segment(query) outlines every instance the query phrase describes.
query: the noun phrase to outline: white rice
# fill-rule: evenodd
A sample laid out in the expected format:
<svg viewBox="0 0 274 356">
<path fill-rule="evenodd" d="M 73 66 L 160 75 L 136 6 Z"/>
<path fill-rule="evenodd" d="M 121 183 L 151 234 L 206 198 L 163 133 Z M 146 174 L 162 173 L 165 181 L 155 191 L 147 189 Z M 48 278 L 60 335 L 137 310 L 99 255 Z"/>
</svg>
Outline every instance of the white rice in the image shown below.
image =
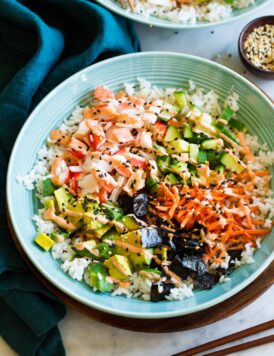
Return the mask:
<svg viewBox="0 0 274 356">
<path fill-rule="evenodd" d="M 66 260 L 64 262 L 61 266 L 61 268 L 64 272 L 69 274 L 71 278 L 75 279 L 79 281 L 82 281 L 85 268 L 89 265 L 90 262 L 91 261 L 85 258 L 74 258 L 72 261 Z"/>
<path fill-rule="evenodd" d="M 230 17 L 234 9 L 240 9 L 245 8 L 253 4 L 256 0 L 235 0 L 232 4 L 228 4 L 223 0 L 211 0 L 200 3 L 185 4 L 178 8 L 176 1 L 172 0 L 144 0 L 146 1 L 133 0 L 134 8 L 132 9 L 127 1 L 125 3 L 127 11 L 139 14 L 146 18 L 153 16 L 175 23 L 194 24 L 198 21 L 201 22 L 215 22 Z M 115 1 L 119 3 L 118 0 Z"/>
<path fill-rule="evenodd" d="M 27 190 L 32 190 L 36 187 L 36 194 L 42 203 L 45 198 L 42 196 L 41 187 L 41 181 L 51 176 L 49 174 L 52 161 L 55 157 L 62 154 L 62 149 L 52 145 L 51 139 L 48 139 L 48 145 L 41 148 L 37 154 L 37 162 L 28 175 L 17 175 L 18 182 L 23 183 Z M 75 258 L 75 254 L 70 245 L 71 239 L 67 239 L 62 242 L 55 243 L 51 250 L 53 258 L 62 261 L 61 269 L 72 278 L 80 281 L 84 280 L 88 284 L 90 284 L 90 276 L 87 267 L 93 260 L 86 258 Z M 219 96 L 213 91 L 205 92 L 203 88 L 198 88 L 194 82 L 189 81 L 189 89 L 187 95 L 189 100 L 198 106 L 204 111 L 215 117 L 221 113 L 221 108 Z M 264 228 L 271 228 L 272 224 L 271 220 L 274 216 L 274 200 L 272 197 L 273 192 L 270 189 L 263 203 L 259 198 L 265 196 L 265 182 L 263 177 L 256 177 L 255 182 L 257 187 L 254 193 L 259 197 L 254 197 L 252 205 L 257 205 L 260 211 L 256 214 L 252 213 L 252 218 L 265 219 Z M 145 98 L 148 100 L 159 100 L 168 98 L 175 91 L 181 90 L 178 88 L 169 88 L 165 89 L 154 86 L 145 79 L 138 78 L 138 85 L 134 85 L 130 83 L 125 83 L 125 91 L 130 95 L 134 95 Z M 128 298 L 134 297 L 146 300 L 150 300 L 150 292 L 152 281 L 135 273 L 129 280 L 131 286 L 127 289 L 116 286 L 111 296 L 124 295 Z M 272 165 L 274 161 L 274 152 L 269 152 L 266 144 L 261 145 L 256 137 L 247 133 L 245 137 L 248 145 L 256 155 L 256 163 L 249 163 L 250 169 L 264 169 Z M 193 295 L 193 283 L 190 278 L 179 287 L 171 289 L 170 294 L 166 299 L 171 300 L 181 300 Z M 82 108 L 76 107 L 71 116 L 60 125 L 60 130 L 72 133 L 77 131 L 82 118 Z M 49 234 L 57 229 L 55 224 L 50 221 L 46 221 L 41 217 L 45 209 L 40 209 L 36 215 L 32 218 L 36 225 L 38 232 L 43 232 Z M 235 259 L 235 267 L 254 262 L 253 256 L 254 248 L 249 244 L 245 244 L 245 251 L 242 252 L 240 260 Z M 237 93 L 231 92 L 224 102 L 224 107 L 230 106 L 235 112 L 239 110 L 238 100 L 240 99 Z M 210 264 L 209 269 L 213 271 L 220 267 L 225 269 L 229 268 L 230 256 L 228 256 L 219 264 Z M 209 244 L 214 242 L 218 235 L 208 232 L 206 236 Z M 222 275 L 218 282 L 223 283 L 229 281 L 229 277 Z M 261 239 L 256 239 L 257 248 L 261 248 Z M 165 276 L 158 284 L 159 293 L 161 293 L 161 282 L 164 282 Z M 225 218 L 221 223 L 225 225 Z M 238 2 L 243 5 L 243 0 Z"/>
</svg>

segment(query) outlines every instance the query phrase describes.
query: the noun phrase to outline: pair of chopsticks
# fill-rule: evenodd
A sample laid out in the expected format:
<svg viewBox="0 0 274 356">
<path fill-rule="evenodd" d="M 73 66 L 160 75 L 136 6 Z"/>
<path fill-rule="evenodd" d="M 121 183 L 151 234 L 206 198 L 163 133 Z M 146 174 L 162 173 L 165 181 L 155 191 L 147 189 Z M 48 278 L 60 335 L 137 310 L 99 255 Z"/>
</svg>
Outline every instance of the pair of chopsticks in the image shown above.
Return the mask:
<svg viewBox="0 0 274 356">
<path fill-rule="evenodd" d="M 206 353 L 205 352 L 213 348 L 247 337 L 269 329 L 274 328 L 274 320 L 269 321 L 244 330 L 235 333 L 207 343 L 201 345 L 190 349 L 185 351 L 180 352 L 172 356 L 193 356 L 201 352 L 205 356 L 223 356 L 227 355 L 231 353 L 240 351 L 254 347 L 272 342 L 274 342 L 274 334 L 254 340 L 236 345 L 231 347 L 225 348 L 217 351 Z"/>
</svg>

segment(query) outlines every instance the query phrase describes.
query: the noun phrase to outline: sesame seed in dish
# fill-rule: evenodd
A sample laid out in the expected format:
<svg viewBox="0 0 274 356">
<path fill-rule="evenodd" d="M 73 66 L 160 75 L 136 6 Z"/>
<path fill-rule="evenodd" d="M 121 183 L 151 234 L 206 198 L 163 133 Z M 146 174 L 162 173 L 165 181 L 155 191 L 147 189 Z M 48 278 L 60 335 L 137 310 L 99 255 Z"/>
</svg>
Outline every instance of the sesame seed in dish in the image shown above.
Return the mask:
<svg viewBox="0 0 274 356">
<path fill-rule="evenodd" d="M 244 50 L 248 58 L 252 64 L 261 69 L 269 71 L 274 71 L 274 25 L 266 24 L 266 25 L 255 28 L 253 30 L 247 37 L 244 43 Z"/>
</svg>

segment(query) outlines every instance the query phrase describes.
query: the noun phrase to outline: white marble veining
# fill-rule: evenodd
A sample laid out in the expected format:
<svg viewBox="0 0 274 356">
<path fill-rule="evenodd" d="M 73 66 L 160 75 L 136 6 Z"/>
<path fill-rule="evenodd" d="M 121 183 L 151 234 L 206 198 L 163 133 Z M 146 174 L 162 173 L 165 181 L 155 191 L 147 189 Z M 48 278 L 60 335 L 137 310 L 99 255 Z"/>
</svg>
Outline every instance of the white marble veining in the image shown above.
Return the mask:
<svg viewBox="0 0 274 356">
<path fill-rule="evenodd" d="M 61 331 L 68 356 L 84 356 L 89 355 L 102 356 L 115 355 L 140 356 L 146 355 L 155 356 L 168 356 L 172 354 L 221 337 L 274 318 L 274 286 L 252 304 L 230 317 L 208 326 L 189 331 L 175 333 L 157 334 L 139 333 L 122 330 L 110 327 L 91 320 L 75 311 L 69 309 L 67 316 L 60 326 Z M 272 4 L 258 12 L 254 15 L 228 25 L 220 26 L 209 29 L 179 32 L 170 30 L 164 30 L 137 24 L 137 29 L 141 42 L 143 51 L 155 50 L 183 52 L 215 60 L 237 71 L 259 85 L 274 100 L 274 81 L 261 80 L 248 73 L 240 62 L 237 47 L 237 40 L 242 27 L 253 18 L 265 15 L 274 14 L 274 0 Z M 236 354 L 243 356 L 257 356 L 262 355 L 267 356 L 274 355 L 274 343 L 259 347 Z M 15 354 L 0 336 L 0 356 L 14 356 Z"/>
</svg>

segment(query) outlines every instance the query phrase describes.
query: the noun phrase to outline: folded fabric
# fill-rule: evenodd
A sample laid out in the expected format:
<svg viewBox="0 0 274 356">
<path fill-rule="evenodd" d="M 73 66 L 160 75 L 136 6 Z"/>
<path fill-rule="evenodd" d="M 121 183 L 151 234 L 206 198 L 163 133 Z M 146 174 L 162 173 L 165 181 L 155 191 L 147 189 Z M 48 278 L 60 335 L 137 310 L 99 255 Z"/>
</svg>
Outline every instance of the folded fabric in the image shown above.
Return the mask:
<svg viewBox="0 0 274 356">
<path fill-rule="evenodd" d="M 112 56 L 138 51 L 139 44 L 132 25 L 126 20 L 110 13 L 95 3 L 87 0 L 0 0 L 0 334 L 18 354 L 23 356 L 36 355 L 54 355 L 63 356 L 65 352 L 57 324 L 65 315 L 66 307 L 44 287 L 32 274 L 22 260 L 13 243 L 8 229 L 4 201 L 5 182 L 8 159 L 15 139 L 30 112 L 41 99 L 60 82 L 81 69 L 93 63 Z"/>
</svg>

